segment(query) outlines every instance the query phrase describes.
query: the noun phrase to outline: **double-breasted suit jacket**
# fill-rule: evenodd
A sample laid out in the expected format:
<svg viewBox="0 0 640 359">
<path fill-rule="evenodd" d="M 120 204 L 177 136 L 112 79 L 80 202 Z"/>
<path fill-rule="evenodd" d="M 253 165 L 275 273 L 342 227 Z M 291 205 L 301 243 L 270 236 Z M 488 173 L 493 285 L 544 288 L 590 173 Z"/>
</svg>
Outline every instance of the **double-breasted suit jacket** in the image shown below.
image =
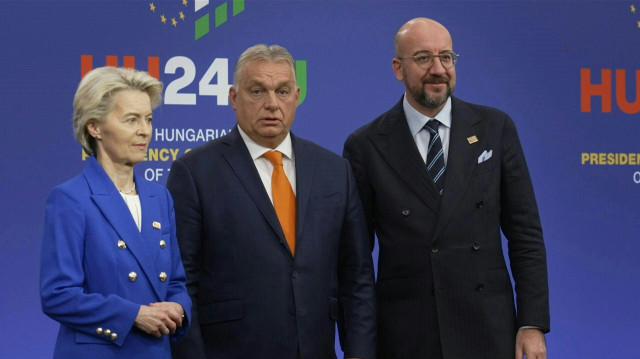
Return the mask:
<svg viewBox="0 0 640 359">
<path fill-rule="evenodd" d="M 130 211 L 114 184 L 94 157 L 89 157 L 83 173 L 53 189 L 47 200 L 41 259 L 41 299 L 43 312 L 60 323 L 54 357 L 67 359 L 80 358 L 170 358 L 170 337 L 177 340 L 185 335 L 190 317 L 191 302 L 185 287 L 186 280 L 179 253 L 172 199 L 165 187 L 134 177 L 142 211 L 141 232 L 136 225 Z M 174 335 L 157 338 L 134 328 L 134 322 L 141 305 L 162 301 L 178 302 L 184 308 L 187 318 Z"/>
<path fill-rule="evenodd" d="M 351 162 L 358 185 L 372 241 L 376 233 L 379 245 L 377 292 L 378 304 L 378 357 L 382 358 L 509 359 L 514 358 L 516 330 L 523 326 L 536 326 L 548 332 L 549 318 L 546 257 L 538 211 L 528 170 L 515 127 L 508 115 L 496 109 L 470 104 L 452 97 L 452 123 L 443 196 L 439 195 L 427 171 L 410 132 L 401 101 L 390 110 L 348 137 L 343 154 Z M 514 306 L 513 290 L 502 250 L 501 229 L 508 241 L 508 252 L 517 298 L 517 313 Z"/>
<path fill-rule="evenodd" d="M 374 276 L 365 223 L 355 181 L 347 161 L 329 151 L 291 134 L 296 171 L 297 232 L 295 258 L 290 252 L 275 211 L 248 150 L 238 131 L 234 129 L 227 135 L 195 149 L 173 163 L 168 184 L 175 201 L 180 245 L 188 280 L 187 286 L 194 302 L 192 329 L 187 338 L 174 349 L 175 358 L 264 358 L 295 359 L 298 351 L 303 359 L 335 358 L 335 327 L 338 320 L 342 347 L 347 357 L 375 358 L 375 319 Z"/>
</svg>

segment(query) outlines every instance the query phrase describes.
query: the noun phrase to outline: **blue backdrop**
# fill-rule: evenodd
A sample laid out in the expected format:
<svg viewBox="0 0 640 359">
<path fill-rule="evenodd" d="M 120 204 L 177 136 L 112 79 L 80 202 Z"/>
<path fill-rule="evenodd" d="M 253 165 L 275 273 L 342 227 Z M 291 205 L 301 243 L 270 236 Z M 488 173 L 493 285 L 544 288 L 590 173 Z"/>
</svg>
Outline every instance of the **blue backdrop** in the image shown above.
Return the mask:
<svg viewBox="0 0 640 359">
<path fill-rule="evenodd" d="M 51 188 L 81 171 L 84 157 L 71 131 L 72 98 L 82 74 L 90 68 L 111 64 L 131 66 L 156 73 L 165 84 L 165 103 L 154 113 L 155 132 L 147 162 L 137 165 L 136 170 L 150 180 L 165 183 L 173 157 L 227 132 L 235 123 L 226 95 L 236 57 L 246 48 L 257 43 L 281 44 L 295 56 L 303 97 L 292 131 L 340 154 L 346 135 L 394 105 L 404 90 L 391 71 L 393 33 L 405 22 L 416 15 L 434 18 L 448 27 L 454 39 L 454 50 L 460 54 L 456 95 L 465 100 L 501 108 L 510 114 L 518 127 L 536 190 L 548 252 L 552 330 L 547 336 L 549 358 L 638 358 L 635 343 L 640 336 L 640 252 L 638 206 L 640 183 L 640 62 L 640 1 L 342 1 L 144 0 L 94 1 L 1 0 L 0 31 L 0 102 L 0 193 L 2 213 L 0 220 L 0 358 L 50 358 L 58 325 L 41 313 L 38 290 L 39 254 L 45 198 Z"/>
</svg>

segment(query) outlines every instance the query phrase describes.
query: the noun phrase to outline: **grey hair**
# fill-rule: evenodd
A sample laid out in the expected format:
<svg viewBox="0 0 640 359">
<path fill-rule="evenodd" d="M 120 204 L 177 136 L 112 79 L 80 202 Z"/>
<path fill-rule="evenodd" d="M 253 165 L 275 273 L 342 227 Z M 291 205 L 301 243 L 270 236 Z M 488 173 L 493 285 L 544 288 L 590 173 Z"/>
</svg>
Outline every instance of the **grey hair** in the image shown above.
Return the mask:
<svg viewBox="0 0 640 359">
<path fill-rule="evenodd" d="M 146 93 L 150 99 L 153 110 L 161 104 L 163 84 L 146 72 L 127 68 L 107 67 L 101 67 L 88 72 L 79 83 L 73 102 L 73 129 L 76 139 L 89 155 L 96 155 L 96 141 L 89 133 L 86 125 L 91 121 L 102 123 L 106 121 L 107 117 L 113 106 L 112 98 L 118 92 L 124 90 L 136 90 Z"/>
<path fill-rule="evenodd" d="M 233 76 L 233 85 L 236 89 L 239 85 L 242 68 L 248 63 L 253 62 L 276 62 L 285 61 L 291 68 L 294 80 L 296 80 L 295 68 L 295 64 L 292 56 L 285 48 L 278 45 L 272 45 L 268 46 L 264 44 L 257 44 L 244 51 L 239 57 L 235 65 Z"/>
</svg>

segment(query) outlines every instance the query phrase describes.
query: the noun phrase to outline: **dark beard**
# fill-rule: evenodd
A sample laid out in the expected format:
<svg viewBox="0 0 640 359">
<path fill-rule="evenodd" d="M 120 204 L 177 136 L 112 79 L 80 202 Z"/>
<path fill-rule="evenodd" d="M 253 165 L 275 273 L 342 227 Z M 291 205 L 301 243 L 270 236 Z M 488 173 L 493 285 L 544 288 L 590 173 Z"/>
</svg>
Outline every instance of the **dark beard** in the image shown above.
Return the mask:
<svg viewBox="0 0 640 359">
<path fill-rule="evenodd" d="M 435 97 L 427 95 L 423 87 L 416 89 L 410 89 L 410 93 L 413 98 L 421 105 L 427 108 L 436 108 L 440 106 L 446 102 L 448 98 L 452 95 L 453 89 L 447 83 L 447 89 L 445 94 L 441 97 Z M 446 83 L 446 79 L 433 78 L 428 81 L 424 82 L 423 85 L 426 83 Z"/>
</svg>

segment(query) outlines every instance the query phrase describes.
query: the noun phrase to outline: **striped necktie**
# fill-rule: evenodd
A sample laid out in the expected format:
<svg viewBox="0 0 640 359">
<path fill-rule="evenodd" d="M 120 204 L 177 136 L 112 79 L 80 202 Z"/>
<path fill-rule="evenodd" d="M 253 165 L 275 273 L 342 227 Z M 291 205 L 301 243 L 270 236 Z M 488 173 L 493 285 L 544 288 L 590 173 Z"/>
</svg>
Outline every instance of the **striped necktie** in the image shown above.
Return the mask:
<svg viewBox="0 0 640 359">
<path fill-rule="evenodd" d="M 430 119 L 424 127 L 430 134 L 430 140 L 428 146 L 426 166 L 427 170 L 440 194 L 442 195 L 443 191 L 445 168 L 444 156 L 442 144 L 438 130 L 440 123 L 437 119 Z"/>
</svg>

